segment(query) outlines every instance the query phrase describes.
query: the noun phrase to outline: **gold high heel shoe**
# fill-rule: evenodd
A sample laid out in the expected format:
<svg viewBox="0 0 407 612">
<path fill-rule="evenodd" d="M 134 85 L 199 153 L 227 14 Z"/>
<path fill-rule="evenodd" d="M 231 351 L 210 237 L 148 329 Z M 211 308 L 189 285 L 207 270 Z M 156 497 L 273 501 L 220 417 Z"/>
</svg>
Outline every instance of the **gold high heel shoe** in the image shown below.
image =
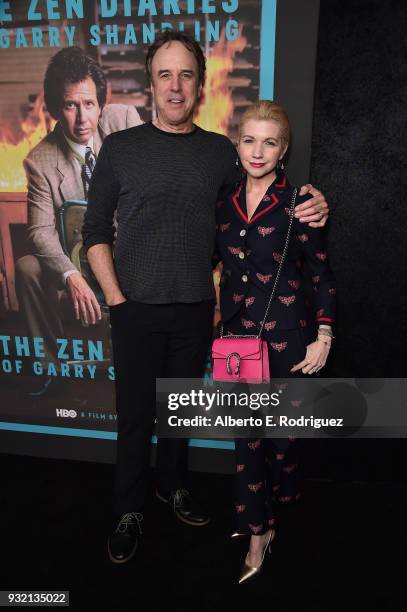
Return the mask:
<svg viewBox="0 0 407 612">
<path fill-rule="evenodd" d="M 263 553 L 261 562 L 258 567 L 251 567 L 245 562 L 242 569 L 239 580 L 239 585 L 246 581 L 252 578 L 259 573 L 262 567 L 264 560 L 266 550 L 268 549 L 269 553 L 271 553 L 271 547 L 270 545 L 275 536 L 275 530 L 272 529 L 268 540 L 265 547 L 264 546 Z"/>
</svg>

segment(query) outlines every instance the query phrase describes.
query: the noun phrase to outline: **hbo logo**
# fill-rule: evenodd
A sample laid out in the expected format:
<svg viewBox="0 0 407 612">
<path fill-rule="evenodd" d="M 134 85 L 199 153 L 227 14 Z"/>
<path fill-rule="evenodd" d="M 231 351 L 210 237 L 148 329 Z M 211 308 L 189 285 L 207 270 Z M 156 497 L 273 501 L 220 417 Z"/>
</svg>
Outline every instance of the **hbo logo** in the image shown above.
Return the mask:
<svg viewBox="0 0 407 612">
<path fill-rule="evenodd" d="M 60 409 L 56 409 L 56 416 L 66 418 L 73 418 L 77 417 L 77 412 L 74 410 Z"/>
</svg>

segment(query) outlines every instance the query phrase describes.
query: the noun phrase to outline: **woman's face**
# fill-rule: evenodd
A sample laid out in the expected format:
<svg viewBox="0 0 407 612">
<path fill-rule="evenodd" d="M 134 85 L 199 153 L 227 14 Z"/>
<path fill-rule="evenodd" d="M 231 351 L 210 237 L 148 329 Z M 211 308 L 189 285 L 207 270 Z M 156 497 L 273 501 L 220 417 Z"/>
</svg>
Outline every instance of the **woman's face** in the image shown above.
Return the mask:
<svg viewBox="0 0 407 612">
<path fill-rule="evenodd" d="M 281 138 L 281 129 L 278 123 L 271 119 L 263 120 L 253 119 L 249 119 L 242 126 L 238 147 L 239 156 L 243 167 L 246 171 L 248 175 L 254 178 L 262 178 L 268 175 L 276 175 L 275 169 L 278 161 L 283 157 L 287 149 L 287 145 L 283 144 Z"/>
</svg>

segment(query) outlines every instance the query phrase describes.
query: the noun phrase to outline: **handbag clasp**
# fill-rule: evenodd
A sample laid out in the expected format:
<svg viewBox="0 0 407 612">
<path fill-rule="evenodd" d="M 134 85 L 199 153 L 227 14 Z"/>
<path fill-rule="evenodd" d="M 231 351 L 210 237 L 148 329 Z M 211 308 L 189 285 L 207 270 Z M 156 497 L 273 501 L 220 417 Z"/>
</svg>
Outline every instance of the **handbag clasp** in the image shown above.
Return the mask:
<svg viewBox="0 0 407 612">
<path fill-rule="evenodd" d="M 226 363 L 226 369 L 228 374 L 231 375 L 232 371 L 230 365 L 232 357 L 235 356 L 237 359 L 237 363 L 235 368 L 234 369 L 234 374 L 236 375 L 239 373 L 241 357 L 240 357 L 239 353 L 235 352 L 233 352 L 228 355 Z"/>
</svg>

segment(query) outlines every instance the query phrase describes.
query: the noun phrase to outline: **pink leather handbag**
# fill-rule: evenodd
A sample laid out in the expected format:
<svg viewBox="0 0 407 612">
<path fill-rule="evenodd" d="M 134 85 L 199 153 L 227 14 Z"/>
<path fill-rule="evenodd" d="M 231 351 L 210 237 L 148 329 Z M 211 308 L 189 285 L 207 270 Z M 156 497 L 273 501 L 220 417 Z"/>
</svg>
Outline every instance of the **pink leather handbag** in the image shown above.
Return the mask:
<svg viewBox="0 0 407 612">
<path fill-rule="evenodd" d="M 213 374 L 213 380 L 221 382 L 244 382 L 260 384 L 270 382 L 269 360 L 267 342 L 261 338 L 278 282 L 287 252 L 292 226 L 297 189 L 294 189 L 290 209 L 290 220 L 283 252 L 264 317 L 261 323 L 260 330 L 257 336 L 251 335 L 223 335 L 223 323 L 221 327 L 220 337 L 214 340 L 212 346 Z"/>
<path fill-rule="evenodd" d="M 218 381 L 237 382 L 265 383 L 270 381 L 270 375 L 267 342 L 255 336 L 251 337 L 244 337 L 226 336 L 214 340 L 212 347 L 213 369 L 213 379 Z"/>
</svg>

